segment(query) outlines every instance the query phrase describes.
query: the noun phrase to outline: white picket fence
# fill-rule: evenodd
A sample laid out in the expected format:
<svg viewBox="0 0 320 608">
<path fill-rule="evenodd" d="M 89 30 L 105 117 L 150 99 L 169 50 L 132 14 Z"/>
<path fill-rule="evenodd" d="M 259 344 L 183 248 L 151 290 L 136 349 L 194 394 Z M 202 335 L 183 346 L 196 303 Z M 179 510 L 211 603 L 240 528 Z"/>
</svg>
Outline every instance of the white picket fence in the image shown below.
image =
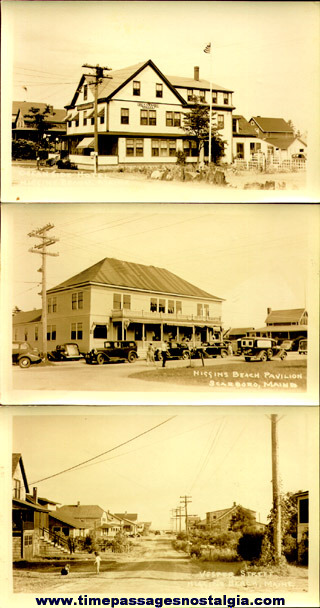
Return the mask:
<svg viewBox="0 0 320 608">
<path fill-rule="evenodd" d="M 234 164 L 235 168 L 239 170 L 250 170 L 263 171 L 267 170 L 269 172 L 273 171 L 277 172 L 286 171 L 306 171 L 306 159 L 297 159 L 281 160 L 272 158 L 265 160 L 264 158 L 252 159 L 254 160 L 247 161 L 243 159 L 235 159 Z"/>
</svg>

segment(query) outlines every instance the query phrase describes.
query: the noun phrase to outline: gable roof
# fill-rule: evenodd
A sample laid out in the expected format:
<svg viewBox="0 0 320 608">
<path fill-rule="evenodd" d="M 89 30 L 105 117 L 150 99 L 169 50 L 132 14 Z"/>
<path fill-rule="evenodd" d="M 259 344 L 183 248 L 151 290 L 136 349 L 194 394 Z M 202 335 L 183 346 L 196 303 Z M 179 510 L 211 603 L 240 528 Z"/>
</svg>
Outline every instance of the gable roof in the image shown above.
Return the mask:
<svg viewBox="0 0 320 608">
<path fill-rule="evenodd" d="M 51 107 L 49 104 L 38 102 L 12 101 L 12 113 L 13 117 L 17 117 L 20 112 L 24 117 L 30 113 L 31 108 L 39 108 L 40 112 L 42 113 L 48 105 Z M 56 108 L 52 108 L 52 113 L 46 115 L 45 120 L 51 122 L 56 123 L 63 122 L 65 118 L 66 113 L 65 109 Z"/>
<path fill-rule="evenodd" d="M 13 325 L 35 322 L 40 322 L 42 317 L 42 309 L 36 309 L 38 310 L 26 311 L 22 311 L 17 313 L 13 315 Z"/>
<path fill-rule="evenodd" d="M 235 503 L 232 507 L 225 509 L 208 512 L 211 516 L 213 514 L 216 516 L 215 521 L 219 520 L 230 514 L 234 511 L 238 509 L 241 505 L 236 505 Z M 241 507 L 244 511 L 252 513 L 256 513 L 256 512 L 252 510 L 247 508 Z"/>
<path fill-rule="evenodd" d="M 257 134 L 253 126 L 241 115 L 237 115 L 233 114 L 232 117 L 233 119 L 237 119 L 238 123 L 238 131 L 233 131 L 233 137 L 240 136 L 246 136 L 257 137 Z"/>
<path fill-rule="evenodd" d="M 222 301 L 223 299 L 212 295 L 197 287 L 165 269 L 146 265 L 123 261 L 112 258 L 104 258 L 104 259 L 67 280 L 55 287 L 48 290 L 49 293 L 70 287 L 81 286 L 92 283 L 97 283 L 110 286 L 143 290 L 147 291 L 189 296 L 210 299 L 217 301 Z"/>
<path fill-rule="evenodd" d="M 80 529 L 81 528 L 85 528 L 85 526 L 78 521 L 71 517 L 68 517 L 62 514 L 57 513 L 57 511 L 53 511 L 49 512 L 49 517 L 50 519 L 54 519 L 60 522 L 68 525 L 74 528 Z"/>
<path fill-rule="evenodd" d="M 149 65 L 166 84 L 183 105 L 187 105 L 185 101 L 169 80 L 150 59 L 118 70 L 111 70 L 106 76 L 102 78 L 102 82 L 98 86 L 98 101 L 106 101 L 110 99 L 131 80 L 138 76 L 139 73 Z M 82 86 L 85 82 L 90 85 L 95 81 L 95 77 L 90 75 L 82 75 L 78 86 L 74 96 L 70 104 L 64 107 L 68 108 L 72 107 L 76 104 L 77 98 Z"/>
<path fill-rule="evenodd" d="M 281 118 L 264 117 L 258 116 L 253 116 L 250 120 L 250 123 L 252 119 L 263 132 L 271 132 L 280 133 L 284 132 L 293 134 L 293 130 L 285 120 Z"/>
<path fill-rule="evenodd" d="M 12 456 L 12 477 L 13 477 L 18 466 L 19 464 L 20 466 L 21 472 L 23 479 L 25 487 L 25 489 L 27 493 L 29 492 L 29 488 L 25 471 L 21 453 L 13 453 Z"/>
<path fill-rule="evenodd" d="M 54 512 L 58 515 L 66 516 L 68 518 L 84 521 L 88 519 L 100 519 L 105 511 L 97 505 L 64 505 L 58 509 Z"/>
<path fill-rule="evenodd" d="M 122 519 L 127 520 L 133 523 L 136 523 L 138 516 L 135 512 L 135 514 L 129 514 L 125 512 L 126 513 L 115 513 L 114 515 L 119 518 Z"/>
<path fill-rule="evenodd" d="M 298 309 L 293 309 L 275 310 L 270 312 L 265 320 L 265 323 L 280 323 L 284 324 L 292 322 L 296 322 L 296 323 L 300 322 L 301 318 L 306 310 L 303 307 Z"/>
</svg>

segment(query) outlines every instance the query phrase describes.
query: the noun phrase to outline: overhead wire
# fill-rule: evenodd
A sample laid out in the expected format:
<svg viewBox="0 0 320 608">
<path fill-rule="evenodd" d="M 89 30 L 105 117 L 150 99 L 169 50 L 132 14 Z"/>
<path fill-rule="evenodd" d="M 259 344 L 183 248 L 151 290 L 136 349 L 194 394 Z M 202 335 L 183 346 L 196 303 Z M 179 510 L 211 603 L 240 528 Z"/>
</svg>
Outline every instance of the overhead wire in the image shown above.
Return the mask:
<svg viewBox="0 0 320 608">
<path fill-rule="evenodd" d="M 31 482 L 31 484 L 38 483 L 52 478 L 60 475 L 69 471 L 76 469 L 82 465 L 90 462 L 121 447 L 147 434 L 165 424 L 177 417 L 175 415 L 156 425 L 121 443 L 114 447 L 84 461 L 51 475 L 41 479 Z"/>
</svg>

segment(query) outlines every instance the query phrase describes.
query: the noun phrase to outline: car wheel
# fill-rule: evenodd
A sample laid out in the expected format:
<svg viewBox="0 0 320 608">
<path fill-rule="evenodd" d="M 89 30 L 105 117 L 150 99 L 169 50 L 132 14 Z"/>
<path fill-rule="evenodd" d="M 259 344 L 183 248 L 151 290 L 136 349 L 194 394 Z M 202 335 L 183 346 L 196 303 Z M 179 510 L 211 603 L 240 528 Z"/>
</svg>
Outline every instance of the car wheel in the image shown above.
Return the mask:
<svg viewBox="0 0 320 608">
<path fill-rule="evenodd" d="M 270 360 L 272 359 L 273 355 L 273 351 L 272 349 L 268 349 L 267 352 L 267 359 Z"/>
<path fill-rule="evenodd" d="M 25 357 L 21 357 L 19 361 L 19 366 L 24 369 L 30 367 L 31 363 L 30 359 L 29 358 L 24 356 Z"/>
<path fill-rule="evenodd" d="M 285 352 L 281 354 L 280 359 L 283 360 L 287 357 L 287 352 Z"/>
<path fill-rule="evenodd" d="M 260 360 L 264 362 L 268 360 L 268 356 L 266 351 L 262 350 L 264 351 L 261 351 L 260 356 Z"/>
<path fill-rule="evenodd" d="M 132 351 L 128 353 L 128 362 L 130 363 L 135 362 L 137 358 L 137 353 L 136 355 L 135 351 Z"/>
<path fill-rule="evenodd" d="M 54 357 L 49 353 L 47 355 L 47 359 L 50 361 L 54 361 Z"/>
<path fill-rule="evenodd" d="M 101 365 L 105 363 L 105 359 L 103 355 L 104 354 L 99 353 L 97 356 L 97 362 L 100 366 Z"/>
<path fill-rule="evenodd" d="M 185 350 L 185 352 L 184 350 L 181 356 L 181 358 L 185 360 L 188 359 L 189 359 L 189 351 Z"/>
<path fill-rule="evenodd" d="M 244 358 L 246 362 L 250 362 L 251 360 L 251 358 L 249 357 L 244 357 Z"/>
<path fill-rule="evenodd" d="M 163 358 L 161 353 L 159 352 L 158 352 L 155 358 L 156 358 L 157 361 L 162 361 Z"/>
<path fill-rule="evenodd" d="M 224 349 L 222 349 L 220 355 L 221 353 L 221 357 L 224 358 L 228 356 L 228 351 Z"/>
</svg>

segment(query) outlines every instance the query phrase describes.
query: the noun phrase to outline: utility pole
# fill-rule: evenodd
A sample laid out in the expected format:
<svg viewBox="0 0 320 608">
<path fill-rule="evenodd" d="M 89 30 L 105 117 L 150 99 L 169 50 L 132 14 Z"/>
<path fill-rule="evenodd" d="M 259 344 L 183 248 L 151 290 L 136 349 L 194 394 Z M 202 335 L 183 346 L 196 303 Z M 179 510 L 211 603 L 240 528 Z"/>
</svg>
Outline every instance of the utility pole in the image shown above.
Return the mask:
<svg viewBox="0 0 320 608">
<path fill-rule="evenodd" d="M 188 520 L 187 505 L 192 501 L 187 499 L 192 499 L 192 497 L 190 496 L 184 495 L 186 496 L 180 496 L 180 499 L 184 499 L 180 502 L 184 503 L 185 515 L 185 524 L 186 534 L 188 534 Z"/>
<path fill-rule="evenodd" d="M 95 157 L 94 162 L 94 172 L 97 173 L 98 171 L 98 113 L 97 109 L 98 105 L 98 85 L 102 82 L 103 78 L 112 78 L 104 75 L 104 70 L 110 71 L 112 69 L 108 67 L 102 67 L 98 64 L 95 66 L 88 64 L 83 64 L 82 67 L 91 69 L 95 71 L 94 75 L 95 79 L 93 83 L 94 85 L 94 153 Z M 86 74 L 92 78 L 93 74 Z"/>
<path fill-rule="evenodd" d="M 42 263 L 38 271 L 42 273 L 42 288 L 40 294 L 42 297 L 42 351 L 45 359 L 47 355 L 47 309 L 46 286 L 46 256 L 59 256 L 59 253 L 55 253 L 47 252 L 47 247 L 56 243 L 60 239 L 53 237 L 48 237 L 47 232 L 55 227 L 51 224 L 47 224 L 47 225 L 39 229 L 34 230 L 27 235 L 30 237 L 40 238 L 42 242 L 29 249 L 29 252 L 40 254 L 42 257 Z"/>
<path fill-rule="evenodd" d="M 278 564 L 281 557 L 281 546 L 282 542 L 281 533 L 281 507 L 279 485 L 278 456 L 278 439 L 277 430 L 278 416 L 275 414 L 271 414 L 271 432 L 272 454 L 272 478 L 273 500 L 273 507 L 275 515 L 274 526 L 274 541 L 275 559 Z"/>
</svg>

